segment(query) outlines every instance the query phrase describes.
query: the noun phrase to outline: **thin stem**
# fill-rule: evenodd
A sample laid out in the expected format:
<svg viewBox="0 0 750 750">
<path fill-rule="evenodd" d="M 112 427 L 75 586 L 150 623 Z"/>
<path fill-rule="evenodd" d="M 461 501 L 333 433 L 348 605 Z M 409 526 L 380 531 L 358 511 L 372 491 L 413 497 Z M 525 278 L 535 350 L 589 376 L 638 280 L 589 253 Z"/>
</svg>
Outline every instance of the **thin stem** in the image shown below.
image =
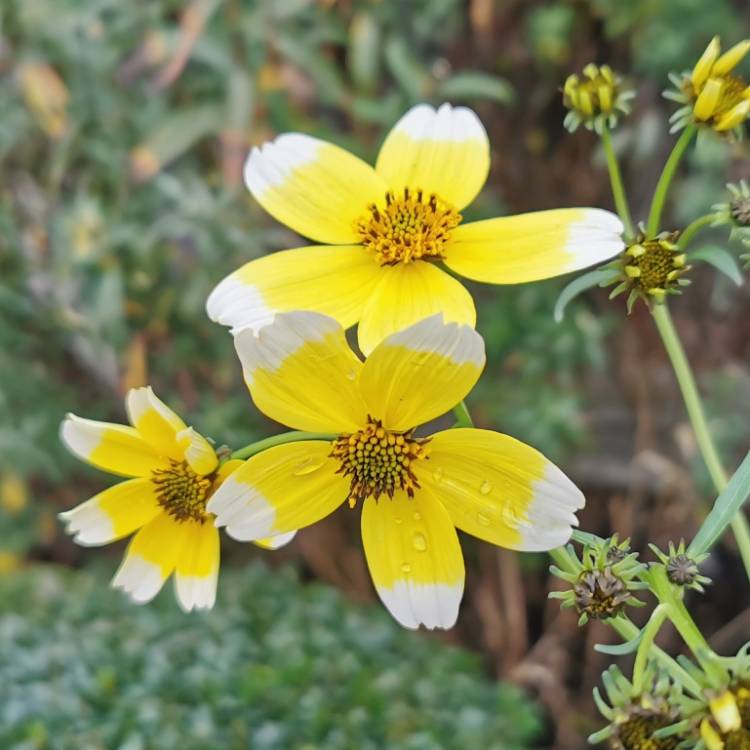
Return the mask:
<svg viewBox="0 0 750 750">
<path fill-rule="evenodd" d="M 652 311 L 653 318 L 668 354 L 678 381 L 698 445 L 717 493 L 721 493 L 727 484 L 727 477 L 710 433 L 693 374 L 673 322 L 666 303 L 654 305 Z M 750 528 L 744 513 L 741 509 L 730 523 L 732 527 L 749 581 L 750 579 Z"/>
<path fill-rule="evenodd" d="M 687 226 L 680 236 L 677 242 L 678 247 L 682 249 L 686 248 L 692 239 L 701 229 L 714 223 L 716 219 L 715 214 L 707 214 L 696 219 Z"/>
<path fill-rule="evenodd" d="M 637 693 L 641 693 L 646 668 L 655 638 L 664 622 L 668 616 L 668 607 L 663 604 L 659 604 L 652 613 L 647 624 L 643 629 L 641 639 L 638 645 L 633 672 L 633 685 Z"/>
<path fill-rule="evenodd" d="M 680 136 L 668 158 L 656 187 L 650 208 L 647 226 L 647 233 L 649 237 L 655 236 L 659 230 L 662 212 L 671 183 L 681 160 L 696 131 L 695 126 L 689 124 Z"/>
<path fill-rule="evenodd" d="M 300 431 L 290 431 L 261 440 L 247 445 L 235 451 L 231 455 L 231 459 L 246 459 L 272 447 L 283 444 L 293 442 L 316 440 L 331 441 L 335 439 L 338 435 L 327 433 L 316 433 Z"/>
<path fill-rule="evenodd" d="M 473 421 L 464 400 L 462 401 L 453 409 L 453 413 L 456 419 L 456 423 L 453 427 L 473 427 L 474 425 Z"/>
<path fill-rule="evenodd" d="M 631 214 L 618 162 L 612 143 L 611 134 L 607 126 L 605 125 L 601 134 L 602 143 L 604 148 L 611 185 L 613 195 L 618 214 L 624 225 L 626 237 L 630 239 L 634 237 L 634 228 Z"/>
</svg>

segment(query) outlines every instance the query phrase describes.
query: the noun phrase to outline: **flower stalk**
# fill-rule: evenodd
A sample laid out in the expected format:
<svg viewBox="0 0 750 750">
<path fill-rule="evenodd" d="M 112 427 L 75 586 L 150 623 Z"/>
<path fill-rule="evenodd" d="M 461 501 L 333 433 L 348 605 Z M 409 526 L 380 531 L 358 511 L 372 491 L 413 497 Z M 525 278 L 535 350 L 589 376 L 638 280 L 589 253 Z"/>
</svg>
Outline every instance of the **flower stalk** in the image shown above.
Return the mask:
<svg viewBox="0 0 750 750">
<path fill-rule="evenodd" d="M 247 459 L 270 448 L 280 445 L 292 442 L 316 440 L 332 441 L 338 436 L 330 433 L 319 433 L 300 431 L 289 431 L 276 435 L 251 443 L 235 451 L 231 455 L 231 459 Z"/>
</svg>

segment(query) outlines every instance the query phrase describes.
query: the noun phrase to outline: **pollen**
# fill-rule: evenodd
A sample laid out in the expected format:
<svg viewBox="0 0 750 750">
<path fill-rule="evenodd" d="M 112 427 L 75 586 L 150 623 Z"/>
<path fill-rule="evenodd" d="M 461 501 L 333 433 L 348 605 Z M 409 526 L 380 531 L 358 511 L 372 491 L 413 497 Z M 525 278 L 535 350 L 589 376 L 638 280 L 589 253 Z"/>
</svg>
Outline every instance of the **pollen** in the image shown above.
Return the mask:
<svg viewBox="0 0 750 750">
<path fill-rule="evenodd" d="M 213 484 L 213 475 L 201 476 L 195 473 L 185 461 L 177 461 L 169 459 L 169 468 L 152 470 L 151 480 L 154 485 L 158 501 L 165 511 L 180 522 L 191 520 L 203 523 L 207 517 L 205 510 L 207 501 Z"/>
<path fill-rule="evenodd" d="M 390 191 L 385 194 L 385 205 L 369 204 L 368 212 L 359 219 L 356 226 L 363 245 L 373 252 L 379 265 L 392 265 L 420 260 L 438 260 L 444 258 L 444 249 L 452 231 L 462 220 L 461 214 L 433 193 L 427 195 L 420 189 L 412 190 L 407 186 L 400 195 Z"/>
<path fill-rule="evenodd" d="M 413 471 L 414 462 L 428 458 L 425 446 L 429 439 L 419 439 L 412 436 L 413 431 L 397 432 L 386 430 L 380 420 L 368 417 L 368 423 L 363 429 L 355 433 L 342 435 L 334 442 L 331 457 L 339 460 L 341 464 L 336 473 L 352 477 L 348 499 L 350 507 L 355 507 L 358 502 L 370 497 L 377 499 L 384 494 L 392 498 L 396 489 L 404 490 L 410 498 L 420 485 Z"/>
</svg>

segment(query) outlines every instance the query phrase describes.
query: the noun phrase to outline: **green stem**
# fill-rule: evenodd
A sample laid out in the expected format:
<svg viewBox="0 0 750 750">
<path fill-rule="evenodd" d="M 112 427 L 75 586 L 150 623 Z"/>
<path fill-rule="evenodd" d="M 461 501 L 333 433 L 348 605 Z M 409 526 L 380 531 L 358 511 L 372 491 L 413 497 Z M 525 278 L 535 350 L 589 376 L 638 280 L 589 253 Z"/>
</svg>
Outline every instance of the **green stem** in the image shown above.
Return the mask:
<svg viewBox="0 0 750 750">
<path fill-rule="evenodd" d="M 687 226 L 680 236 L 677 242 L 678 248 L 685 249 L 694 236 L 696 234 L 703 228 L 712 224 L 717 220 L 715 214 L 707 214 L 696 219 Z"/>
<path fill-rule="evenodd" d="M 335 439 L 338 435 L 327 433 L 316 433 L 300 431 L 290 431 L 261 440 L 247 445 L 235 451 L 231 455 L 231 459 L 246 459 L 272 447 L 286 443 L 312 440 L 331 441 Z"/>
<path fill-rule="evenodd" d="M 647 624 L 643 629 L 641 639 L 638 645 L 633 672 L 633 685 L 637 693 L 641 692 L 643 688 L 643 681 L 649 657 L 653 646 L 654 640 L 665 620 L 667 619 L 669 611 L 667 606 L 663 604 L 659 604 L 652 613 Z"/>
<path fill-rule="evenodd" d="M 695 126 L 688 125 L 677 141 L 665 165 L 656 187 L 650 208 L 647 226 L 647 237 L 653 237 L 658 233 L 663 209 L 670 186 L 679 164 L 696 131 Z"/>
<path fill-rule="evenodd" d="M 634 236 L 634 227 L 617 158 L 612 143 L 611 134 L 608 128 L 605 126 L 601 134 L 602 143 L 604 148 L 610 179 L 612 191 L 617 211 L 624 225 L 626 237 L 631 240 Z"/>
<path fill-rule="evenodd" d="M 474 424 L 467 407 L 464 401 L 462 401 L 452 410 L 457 423 L 453 426 L 457 428 L 474 427 Z"/>
<path fill-rule="evenodd" d="M 673 323 L 666 303 L 654 305 L 652 309 L 653 318 L 668 354 L 681 390 L 688 414 L 703 458 L 717 493 L 721 493 L 727 485 L 727 478 L 708 426 L 693 374 L 676 330 Z M 750 528 L 744 513 L 741 509 L 730 523 L 732 527 L 749 581 L 750 579 Z"/>
</svg>

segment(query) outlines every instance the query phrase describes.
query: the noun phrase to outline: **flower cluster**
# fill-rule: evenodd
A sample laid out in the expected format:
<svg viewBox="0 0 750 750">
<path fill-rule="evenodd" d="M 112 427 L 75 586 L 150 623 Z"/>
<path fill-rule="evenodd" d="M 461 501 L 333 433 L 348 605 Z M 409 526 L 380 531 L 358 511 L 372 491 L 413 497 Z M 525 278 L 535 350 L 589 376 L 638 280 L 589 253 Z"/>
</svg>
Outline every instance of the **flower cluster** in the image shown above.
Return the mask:
<svg viewBox="0 0 750 750">
<path fill-rule="evenodd" d="M 583 70 L 581 76 L 572 73 L 566 80 L 563 89 L 563 104 L 569 110 L 563 123 L 570 132 L 574 132 L 582 124 L 588 129 L 601 134 L 605 128 L 614 128 L 617 124 L 619 116 L 630 113 L 632 99 L 635 97 L 635 92 L 624 84 L 622 78 L 606 65 L 598 66 L 590 62 Z"/>
<path fill-rule="evenodd" d="M 216 592 L 221 527 L 236 539 L 273 549 L 346 503 L 360 513 L 364 551 L 376 591 L 396 619 L 406 627 L 450 628 L 456 620 L 464 586 L 464 565 L 456 528 L 494 544 L 518 550 L 548 550 L 568 541 L 584 496 L 559 468 L 534 449 L 504 434 L 472 428 L 442 430 L 418 438 L 414 429 L 453 409 L 474 386 L 484 366 L 484 341 L 474 329 L 475 307 L 469 292 L 447 270 L 475 280 L 501 284 L 548 278 L 609 259 L 623 249 L 622 224 L 617 216 L 597 208 L 568 208 L 464 224 L 461 212 L 480 191 L 490 169 L 489 142 L 481 122 L 471 110 L 446 104 L 437 109 L 421 104 L 405 114 L 386 138 L 374 168 L 334 145 L 302 134 L 286 134 L 250 152 L 244 176 L 250 192 L 272 215 L 317 244 L 255 259 L 217 285 L 206 304 L 210 318 L 232 327 L 247 386 L 258 410 L 295 431 L 247 452 L 218 451 L 146 388 L 133 389 L 125 399 L 131 427 L 68 417 L 62 425 L 62 440 L 74 454 L 98 467 L 130 478 L 60 516 L 80 544 L 103 544 L 134 534 L 113 584 L 141 603 L 150 600 L 173 573 L 179 602 L 186 610 L 212 607 Z M 347 344 L 344 330 L 356 323 L 364 362 Z"/>
</svg>

